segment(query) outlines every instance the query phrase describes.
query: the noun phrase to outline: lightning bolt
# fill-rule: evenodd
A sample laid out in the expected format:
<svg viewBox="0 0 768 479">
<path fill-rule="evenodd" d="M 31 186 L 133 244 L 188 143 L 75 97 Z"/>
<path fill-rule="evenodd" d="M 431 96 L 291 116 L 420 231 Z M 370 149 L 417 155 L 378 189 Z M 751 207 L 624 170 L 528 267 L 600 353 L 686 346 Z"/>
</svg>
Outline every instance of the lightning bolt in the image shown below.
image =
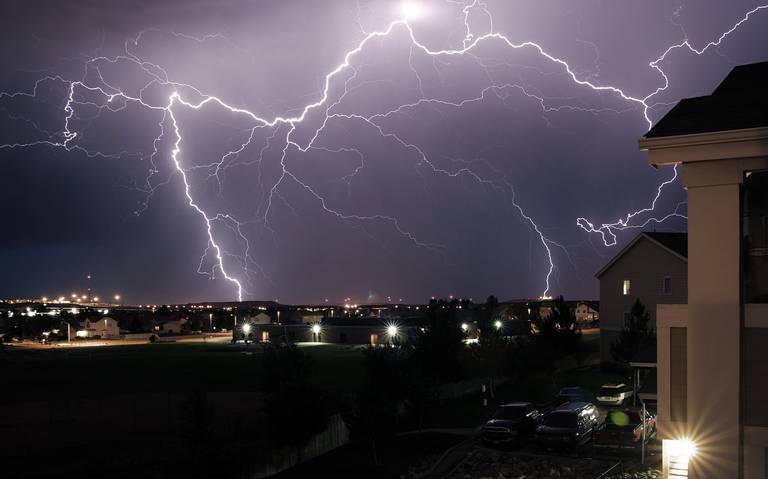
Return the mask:
<svg viewBox="0 0 768 479">
<path fill-rule="evenodd" d="M 407 13 L 392 21 L 383 29 L 369 32 L 358 22 L 363 36 L 325 76 L 319 98 L 299 108 L 297 114 L 265 116 L 245 108 L 235 106 L 190 84 L 174 80 L 162 66 L 144 59 L 132 51 L 152 29 L 143 31 L 124 43 L 124 53 L 113 57 L 97 56 L 85 61 L 82 78 L 72 80 L 54 74 L 38 79 L 29 92 L 0 93 L 0 99 L 26 98 L 37 99 L 41 86 L 50 83 L 65 88 L 64 125 L 60 132 L 53 132 L 28 119 L 10 116 L 14 120 L 27 122 L 41 137 L 37 139 L 0 145 L 0 149 L 54 147 L 83 153 L 89 157 L 138 157 L 150 163 L 149 173 L 140 190 L 147 195 L 137 215 L 146 209 L 156 189 L 168 183 L 170 178 L 156 182 L 159 171 L 156 161 L 161 151 L 161 143 L 168 138 L 172 144 L 170 155 L 174 173 L 182 180 L 186 203 L 200 217 L 206 234 L 207 243 L 197 271 L 215 278 L 217 272 L 235 287 L 238 301 L 248 294 L 240 278 L 229 270 L 227 259 L 234 260 L 250 278 L 252 265 L 259 274 L 269 279 L 251 255 L 251 246 L 243 230 L 250 222 L 223 211 L 209 211 L 194 197 L 189 173 L 198 169 L 208 170 L 208 178 L 217 178 L 221 195 L 220 174 L 252 145 L 259 130 L 271 131 L 255 162 L 259 165 L 280 134 L 279 162 L 281 169 L 278 177 L 269 187 L 257 221 L 274 234 L 269 222 L 275 202 L 280 201 L 296 212 L 279 190 L 285 183 L 292 182 L 314 198 L 324 211 L 343 222 L 388 224 L 392 230 L 415 245 L 441 254 L 445 246 L 422 239 L 405 227 L 397 217 L 386 213 L 352 214 L 331 206 L 324 196 L 287 166 L 288 153 L 302 154 L 318 150 L 336 154 L 355 154 L 360 165 L 342 179 L 351 189 L 351 182 L 365 166 L 365 155 L 357 148 L 320 145 L 325 129 L 331 122 L 352 121 L 365 125 L 381 137 L 416 155 L 415 169 L 451 178 L 466 177 L 480 184 L 509 194 L 513 208 L 540 243 L 548 262 L 542 297 L 549 297 L 551 290 L 551 278 L 556 269 L 552 248 L 561 248 L 569 259 L 567 247 L 550 239 L 517 199 L 513 183 L 500 171 L 484 163 L 497 176 L 490 178 L 472 169 L 473 161 L 451 170 L 440 167 L 416 144 L 384 126 L 385 119 L 426 106 L 461 108 L 469 103 L 482 102 L 491 95 L 500 98 L 516 93 L 538 103 L 543 115 L 566 110 L 595 114 L 627 111 L 607 108 L 589 108 L 548 98 L 522 83 L 495 84 L 483 60 L 473 53 L 482 44 L 495 43 L 512 50 L 530 50 L 557 67 L 572 84 L 612 95 L 629 105 L 628 110 L 639 109 L 649 128 L 653 125 L 648 112 L 657 104 L 651 100 L 669 87 L 670 81 L 661 65 L 672 51 L 683 50 L 698 55 L 718 46 L 744 23 L 768 5 L 757 6 L 715 40 L 698 49 L 687 39 L 670 46 L 648 66 L 660 75 L 663 84 L 645 96 L 634 96 L 616 86 L 597 83 L 592 77 L 581 78 L 567 61 L 550 53 L 535 41 L 515 42 L 493 28 L 493 17 L 486 4 L 479 0 L 468 2 L 445 0 L 460 7 L 464 31 L 460 49 L 432 49 L 419 40 Z M 368 115 L 345 112 L 341 105 L 360 85 L 352 86 L 359 73 L 353 62 L 375 40 L 392 36 L 396 31 L 405 33 L 410 43 L 408 65 L 416 80 L 420 98 L 387 111 Z M 102 152 L 77 143 L 81 132 L 72 123 L 85 120 L 77 111 L 96 110 L 90 121 L 96 121 L 103 113 L 120 111 L 130 104 L 138 105 L 157 116 L 157 135 L 153 140 L 151 154 L 134 151 Z M 216 107 L 250 122 L 247 138 L 216 160 L 206 165 L 184 166 L 184 136 L 177 117 L 181 109 L 199 111 Z M 436 61 L 452 57 L 468 57 L 476 60 L 492 83 L 475 96 L 459 100 L 429 97 L 425 93 L 421 77 L 413 60 L 416 52 Z M 676 181 L 679 172 L 673 167 L 673 176 L 659 185 L 650 206 L 627 214 L 614 222 L 596 225 L 584 218 L 577 218 L 576 225 L 589 233 L 599 234 L 607 247 L 617 244 L 616 232 L 662 222 L 674 217 L 686 218 L 679 210 L 684 205 L 678 204 L 674 211 L 661 217 L 640 218 L 654 212 L 665 187 Z M 110 84 L 101 73 L 101 64 L 132 64 L 149 80 L 135 92 Z M 227 229 L 242 243 L 242 253 L 226 252 L 217 236 L 217 225 Z M 201 37 L 171 32 L 174 37 L 200 43 L 213 40 L 229 41 L 224 32 Z M 322 119 L 308 139 L 297 138 L 299 126 L 308 122 L 312 114 Z M 474 15 L 483 16 L 488 22 L 487 32 L 474 32 L 471 19 Z M 336 80 L 345 76 L 343 90 L 335 100 L 332 93 Z M 165 101 L 150 100 L 149 90 L 165 91 Z M 211 256 L 215 265 L 206 271 L 205 260 Z"/>
</svg>

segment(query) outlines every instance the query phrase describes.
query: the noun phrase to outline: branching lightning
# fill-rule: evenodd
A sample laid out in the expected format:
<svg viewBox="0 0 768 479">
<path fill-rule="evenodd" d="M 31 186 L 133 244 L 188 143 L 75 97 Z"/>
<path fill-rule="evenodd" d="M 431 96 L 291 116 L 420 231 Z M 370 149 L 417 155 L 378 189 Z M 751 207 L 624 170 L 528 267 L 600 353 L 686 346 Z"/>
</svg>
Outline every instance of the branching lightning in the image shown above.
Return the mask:
<svg viewBox="0 0 768 479">
<path fill-rule="evenodd" d="M 539 242 L 548 262 L 542 296 L 550 296 L 552 275 L 556 269 L 553 248 L 561 249 L 568 256 L 567 248 L 549 238 L 517 198 L 513 184 L 502 171 L 485 164 L 497 176 L 488 177 L 473 170 L 471 161 L 455 169 L 440 168 L 420 146 L 384 126 L 383 121 L 424 106 L 437 106 L 459 109 L 470 103 L 483 102 L 490 96 L 519 94 L 538 104 L 543 114 L 568 110 L 594 114 L 621 110 L 555 103 L 523 84 L 493 82 L 474 96 L 457 101 L 426 96 L 418 69 L 412 60 L 415 53 L 437 59 L 461 56 L 473 58 L 483 67 L 474 52 L 481 44 L 494 43 L 511 50 L 530 50 L 555 66 L 575 85 L 614 96 L 627 104 L 627 110 L 638 109 L 649 128 L 653 125 L 649 113 L 657 104 L 652 99 L 668 88 L 670 81 L 661 65 L 673 51 L 682 50 L 698 55 L 718 46 L 744 23 L 768 5 L 759 6 L 746 13 L 742 19 L 712 42 L 698 49 L 687 39 L 668 48 L 648 66 L 660 75 L 663 84 L 645 96 L 632 95 L 615 86 L 600 84 L 592 77 L 581 77 L 567 61 L 550 53 L 534 40 L 517 43 L 494 29 L 493 15 L 481 0 L 445 0 L 460 7 L 464 30 L 460 49 L 432 49 L 418 39 L 413 20 L 425 14 L 417 3 L 406 2 L 399 16 L 381 30 L 368 32 L 359 25 L 363 36 L 324 77 L 320 97 L 299 108 L 294 116 L 266 115 L 229 104 L 219 97 L 207 94 L 191 84 L 171 79 L 162 66 L 142 58 L 134 51 L 150 29 L 125 42 L 124 54 L 113 57 L 97 56 L 85 61 L 82 78 L 72 79 L 51 75 L 38 79 L 29 92 L 0 93 L 0 100 L 19 97 L 36 98 L 41 85 L 49 83 L 63 86 L 67 92 L 63 110 L 64 126 L 61 132 L 52 132 L 25 118 L 8 117 L 29 123 L 41 139 L 0 145 L 0 150 L 44 146 L 82 152 L 90 157 L 122 158 L 127 156 L 145 159 L 151 166 L 144 185 L 138 188 L 147 195 L 137 214 L 147 208 L 156 189 L 171 181 L 155 181 L 164 140 L 171 142 L 170 158 L 175 174 L 182 180 L 186 204 L 198 215 L 205 230 L 207 245 L 200 259 L 198 271 L 213 278 L 218 274 L 234 286 L 239 301 L 248 295 L 242 279 L 230 271 L 231 259 L 249 276 L 252 266 L 259 275 L 269 279 L 252 256 L 252 247 L 242 228 L 249 222 L 223 211 L 208 211 L 194 196 L 189 173 L 197 169 L 204 169 L 221 184 L 220 174 L 254 142 L 256 131 L 272 130 L 254 162 L 260 164 L 273 143 L 279 142 L 281 172 L 268 189 L 258 221 L 267 229 L 277 234 L 269 224 L 276 200 L 291 206 L 279 190 L 287 183 L 293 183 L 310 195 L 325 212 L 342 221 L 362 225 L 373 223 L 385 224 L 413 245 L 443 254 L 444 245 L 421 239 L 395 216 L 383 213 L 352 214 L 331 206 L 320 192 L 287 166 L 288 153 L 301 154 L 318 150 L 335 154 L 355 154 L 359 159 L 359 166 L 340 179 L 349 185 L 365 165 L 365 155 L 358 147 L 322 145 L 323 133 L 331 122 L 355 122 L 404 150 L 414 153 L 417 159 L 414 167 L 419 174 L 424 170 L 434 175 L 466 178 L 509 195 L 513 208 Z M 419 99 L 375 114 L 366 114 L 346 111 L 341 107 L 356 87 L 350 87 L 358 72 L 354 62 L 374 40 L 387 38 L 396 32 L 405 33 L 410 43 L 408 64 L 418 83 Z M 121 111 L 130 104 L 137 105 L 157 115 L 157 132 L 150 154 L 132 151 L 108 152 L 94 151 L 77 143 L 80 132 L 72 124 L 81 119 L 78 110 L 96 110 L 91 122 L 104 113 Z M 219 158 L 205 165 L 185 166 L 184 157 L 185 136 L 177 118 L 181 110 L 202 111 L 208 108 L 222 109 L 250 123 L 246 138 Z M 577 226 L 588 232 L 600 235 L 606 247 L 617 244 L 616 232 L 662 222 L 674 217 L 685 218 L 679 203 L 673 212 L 660 216 L 653 216 L 664 188 L 676 181 L 679 172 L 674 167 L 672 177 L 660 184 L 649 206 L 627 214 L 614 222 L 597 225 L 581 217 L 576 220 Z M 101 66 L 128 63 L 139 69 L 148 80 L 136 93 L 110 84 L 101 73 Z M 226 251 L 216 233 L 216 224 L 226 228 L 240 240 L 242 252 L 235 253 Z M 307 140 L 298 139 L 297 130 L 311 115 L 319 115 L 321 122 Z M 170 31 L 177 38 L 200 43 L 212 40 L 228 40 L 222 33 L 198 37 Z M 472 15 L 482 15 L 490 26 L 486 32 L 474 32 L 471 19 Z M 166 91 L 165 100 L 159 102 L 147 93 L 158 89 Z M 344 88 L 336 98 L 332 92 L 338 80 Z M 212 258 L 213 267 L 206 269 L 207 258 Z"/>
</svg>

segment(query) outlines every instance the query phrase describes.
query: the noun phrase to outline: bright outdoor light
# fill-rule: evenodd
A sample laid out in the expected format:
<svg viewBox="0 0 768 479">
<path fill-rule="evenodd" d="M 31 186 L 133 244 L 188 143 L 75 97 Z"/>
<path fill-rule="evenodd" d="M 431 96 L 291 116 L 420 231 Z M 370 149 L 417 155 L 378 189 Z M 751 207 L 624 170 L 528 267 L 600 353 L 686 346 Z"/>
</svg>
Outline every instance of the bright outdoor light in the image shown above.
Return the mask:
<svg viewBox="0 0 768 479">
<path fill-rule="evenodd" d="M 251 326 L 249 323 L 245 323 L 242 327 L 242 329 L 243 333 L 248 334 L 251 332 Z"/>
<path fill-rule="evenodd" d="M 461 324 L 461 328 L 464 332 L 468 331 L 469 326 L 468 325 L 467 323 L 463 323 Z"/>
<path fill-rule="evenodd" d="M 694 443 L 690 439 L 684 438 L 679 440 L 673 441 L 669 441 L 669 454 L 672 456 L 682 457 L 687 458 L 691 458 L 695 456 L 697 449 Z"/>
<path fill-rule="evenodd" d="M 83 338 L 87 337 L 88 334 L 86 330 L 80 330 L 76 332 L 76 337 Z"/>
<path fill-rule="evenodd" d="M 321 331 L 321 326 L 318 324 L 314 324 L 311 329 L 314 334 L 319 334 Z"/>
<path fill-rule="evenodd" d="M 502 326 L 502 322 L 500 320 L 496 320 L 494 323 L 494 325 L 496 328 L 497 329 L 501 329 Z"/>
<path fill-rule="evenodd" d="M 387 328 L 387 332 L 390 337 L 394 337 L 397 336 L 398 332 L 398 329 L 396 325 L 389 325 Z"/>
</svg>

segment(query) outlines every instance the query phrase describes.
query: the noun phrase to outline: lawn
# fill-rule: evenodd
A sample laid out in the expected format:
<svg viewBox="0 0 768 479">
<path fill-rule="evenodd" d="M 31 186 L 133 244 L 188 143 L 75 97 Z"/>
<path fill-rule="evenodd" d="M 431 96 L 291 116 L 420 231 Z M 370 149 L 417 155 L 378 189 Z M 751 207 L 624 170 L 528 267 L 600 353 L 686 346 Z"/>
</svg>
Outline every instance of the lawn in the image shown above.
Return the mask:
<svg viewBox="0 0 768 479">
<path fill-rule="evenodd" d="M 261 346 L 255 345 L 234 345 L 226 343 L 169 343 L 102 347 L 35 349 L 7 348 L 0 353 L 0 372 L 4 393 L 0 398 L 0 402 L 16 402 L 63 397 L 82 397 L 112 395 L 158 393 L 183 393 L 196 390 L 210 392 L 242 392 L 257 391 L 259 387 Z M 318 384 L 331 391 L 343 393 L 355 390 L 362 375 L 362 355 L 359 349 L 347 346 L 327 345 L 300 345 L 314 360 L 313 376 Z"/>
</svg>

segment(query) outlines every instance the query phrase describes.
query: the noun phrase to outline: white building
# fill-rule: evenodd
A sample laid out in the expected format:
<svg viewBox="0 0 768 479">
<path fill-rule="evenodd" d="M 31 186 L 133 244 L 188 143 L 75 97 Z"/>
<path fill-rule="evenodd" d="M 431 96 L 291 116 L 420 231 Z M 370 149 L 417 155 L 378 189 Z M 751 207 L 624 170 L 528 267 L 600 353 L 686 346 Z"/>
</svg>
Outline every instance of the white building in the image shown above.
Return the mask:
<svg viewBox="0 0 768 479">
<path fill-rule="evenodd" d="M 112 318 L 106 317 L 98 319 L 86 319 L 80 323 L 81 328 L 76 334 L 77 337 L 84 338 L 118 339 L 120 338 L 120 331 L 117 321 Z"/>
<path fill-rule="evenodd" d="M 768 62 L 736 67 L 710 96 L 682 100 L 639 142 L 654 166 L 675 165 L 680 171 L 688 196 L 688 273 L 687 302 L 657 306 L 658 434 L 663 442 L 664 478 L 729 479 L 766 479 L 768 473 Z"/>
</svg>

